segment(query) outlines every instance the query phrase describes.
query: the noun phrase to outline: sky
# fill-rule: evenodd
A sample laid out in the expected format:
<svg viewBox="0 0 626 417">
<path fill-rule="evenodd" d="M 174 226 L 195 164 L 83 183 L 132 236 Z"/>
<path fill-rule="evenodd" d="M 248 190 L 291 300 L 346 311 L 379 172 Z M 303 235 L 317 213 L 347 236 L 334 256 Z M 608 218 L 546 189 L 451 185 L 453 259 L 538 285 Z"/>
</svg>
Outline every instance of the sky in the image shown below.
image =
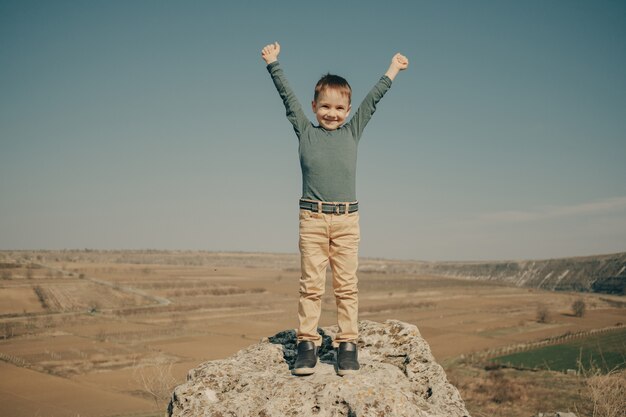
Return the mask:
<svg viewBox="0 0 626 417">
<path fill-rule="evenodd" d="M 0 1 L 0 249 L 164 249 L 296 253 L 301 180 L 297 140 L 259 53 L 264 45 L 279 40 L 281 66 L 312 121 L 311 103 L 315 82 L 328 71 L 346 77 L 353 88 L 353 104 L 358 104 L 388 67 L 392 55 L 399 51 L 410 59 L 409 68 L 398 75 L 366 129 L 359 146 L 357 186 L 361 220 L 361 256 L 432 261 L 534 259 L 601 254 L 626 251 L 626 2 L 620 1 L 332 1 L 128 1 Z"/>
</svg>

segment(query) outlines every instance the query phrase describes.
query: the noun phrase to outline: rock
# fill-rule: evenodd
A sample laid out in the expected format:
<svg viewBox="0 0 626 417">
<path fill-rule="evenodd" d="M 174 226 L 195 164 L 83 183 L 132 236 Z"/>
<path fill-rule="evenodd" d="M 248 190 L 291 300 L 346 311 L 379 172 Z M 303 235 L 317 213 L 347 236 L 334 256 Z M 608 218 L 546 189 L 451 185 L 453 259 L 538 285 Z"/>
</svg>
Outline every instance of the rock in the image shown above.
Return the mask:
<svg viewBox="0 0 626 417">
<path fill-rule="evenodd" d="M 359 325 L 360 336 L 358 341 L 361 369 L 359 373 L 343 377 L 337 376 L 334 367 L 334 353 L 331 343 L 337 326 L 319 329 L 324 339 L 315 375 L 304 377 L 292 376 L 290 372 L 295 360 L 296 339 L 294 330 L 284 331 L 240 351 L 228 359 L 205 362 L 189 372 L 187 382 L 175 388 L 168 409 L 169 417 L 220 417 L 235 416 L 248 417 L 313 416 L 317 417 L 336 416 L 458 417 L 470 416 L 456 388 L 448 382 L 443 368 L 435 362 L 428 345 L 421 336 L 416 326 L 390 319 L 383 324 L 362 320 Z"/>
</svg>

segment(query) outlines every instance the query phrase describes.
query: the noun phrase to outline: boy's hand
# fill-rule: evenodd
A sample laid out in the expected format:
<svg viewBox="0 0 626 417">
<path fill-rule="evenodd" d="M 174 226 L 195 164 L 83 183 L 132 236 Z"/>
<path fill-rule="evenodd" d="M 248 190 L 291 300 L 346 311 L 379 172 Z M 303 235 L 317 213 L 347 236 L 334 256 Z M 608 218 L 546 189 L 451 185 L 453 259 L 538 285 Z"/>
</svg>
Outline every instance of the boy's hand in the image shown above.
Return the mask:
<svg viewBox="0 0 626 417">
<path fill-rule="evenodd" d="M 280 50 L 280 46 L 278 42 L 267 45 L 262 49 L 261 55 L 263 59 L 266 63 L 268 65 L 273 62 L 277 61 Z"/>
<path fill-rule="evenodd" d="M 393 56 L 391 61 L 391 65 L 395 67 L 399 70 L 404 70 L 408 68 L 409 61 L 408 60 L 405 56 L 399 53 L 398 53 Z"/>
<path fill-rule="evenodd" d="M 409 61 L 405 56 L 397 52 L 392 58 L 391 63 L 389 69 L 385 73 L 392 81 L 399 72 L 408 68 Z"/>
</svg>

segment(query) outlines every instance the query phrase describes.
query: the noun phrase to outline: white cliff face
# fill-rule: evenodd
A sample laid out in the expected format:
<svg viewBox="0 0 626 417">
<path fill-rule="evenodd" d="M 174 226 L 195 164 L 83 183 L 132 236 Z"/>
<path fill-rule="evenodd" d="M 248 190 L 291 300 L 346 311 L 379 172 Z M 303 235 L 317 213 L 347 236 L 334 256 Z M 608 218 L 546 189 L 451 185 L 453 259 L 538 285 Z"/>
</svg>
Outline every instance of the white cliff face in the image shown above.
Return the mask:
<svg viewBox="0 0 626 417">
<path fill-rule="evenodd" d="M 319 417 L 334 416 L 455 417 L 470 416 L 457 390 L 448 382 L 444 370 L 436 363 L 428 345 L 415 326 L 398 321 L 390 320 L 382 324 L 369 321 L 360 321 L 359 354 L 361 369 L 357 374 L 343 377 L 337 376 L 334 367 L 334 353 L 330 344 L 337 327 L 323 328 L 324 340 L 315 374 L 305 377 L 292 376 L 290 370 L 295 359 L 295 332 L 291 330 L 282 332 L 245 349 L 228 359 L 205 362 L 188 373 L 188 381 L 175 389 L 168 410 L 170 417 L 234 416 L 249 417 L 312 416 Z"/>
<path fill-rule="evenodd" d="M 621 295 L 626 294 L 626 252 L 614 254 L 530 261 L 440 262 L 416 262 L 373 260 L 364 260 L 360 262 L 360 270 L 393 273 L 410 273 L 502 282 L 521 287 L 538 288 L 548 290 L 581 291 L 604 293 Z"/>
</svg>

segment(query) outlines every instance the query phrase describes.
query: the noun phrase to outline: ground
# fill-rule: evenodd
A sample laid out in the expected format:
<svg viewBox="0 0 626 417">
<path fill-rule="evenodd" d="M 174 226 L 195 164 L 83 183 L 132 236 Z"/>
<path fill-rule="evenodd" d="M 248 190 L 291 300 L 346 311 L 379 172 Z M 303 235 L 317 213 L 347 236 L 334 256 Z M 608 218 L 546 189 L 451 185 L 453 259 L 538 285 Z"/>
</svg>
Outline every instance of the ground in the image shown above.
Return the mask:
<svg viewBox="0 0 626 417">
<path fill-rule="evenodd" d="M 65 251 L 59 252 L 0 252 L 0 399 L 5 413 L 12 416 L 132 416 L 161 415 L 172 387 L 183 380 L 187 371 L 203 361 L 226 357 L 264 337 L 295 327 L 299 272 L 296 255 L 250 254 L 223 254 L 196 252 L 122 252 Z M 505 369 L 498 374 L 462 359 L 497 348 L 529 343 L 564 334 L 615 326 L 624 321 L 626 306 L 621 296 L 556 292 L 506 286 L 488 282 L 399 273 L 368 272 L 366 267 L 359 275 L 360 318 L 376 321 L 395 319 L 415 324 L 467 402 L 473 416 L 498 415 L 510 406 L 526 414 L 500 414 L 527 416 L 540 411 L 553 411 L 554 404 L 570 405 L 580 400 L 581 381 L 576 376 Z M 320 326 L 335 325 L 335 305 L 329 278 Z M 513 381 L 515 388 L 508 395 L 496 400 L 476 394 L 503 381 Z M 571 304 L 582 297 L 587 308 L 583 318 L 572 315 Z M 537 320 L 539 306 L 548 306 L 547 320 Z M 550 391 L 550 397 L 537 394 Z"/>
</svg>

